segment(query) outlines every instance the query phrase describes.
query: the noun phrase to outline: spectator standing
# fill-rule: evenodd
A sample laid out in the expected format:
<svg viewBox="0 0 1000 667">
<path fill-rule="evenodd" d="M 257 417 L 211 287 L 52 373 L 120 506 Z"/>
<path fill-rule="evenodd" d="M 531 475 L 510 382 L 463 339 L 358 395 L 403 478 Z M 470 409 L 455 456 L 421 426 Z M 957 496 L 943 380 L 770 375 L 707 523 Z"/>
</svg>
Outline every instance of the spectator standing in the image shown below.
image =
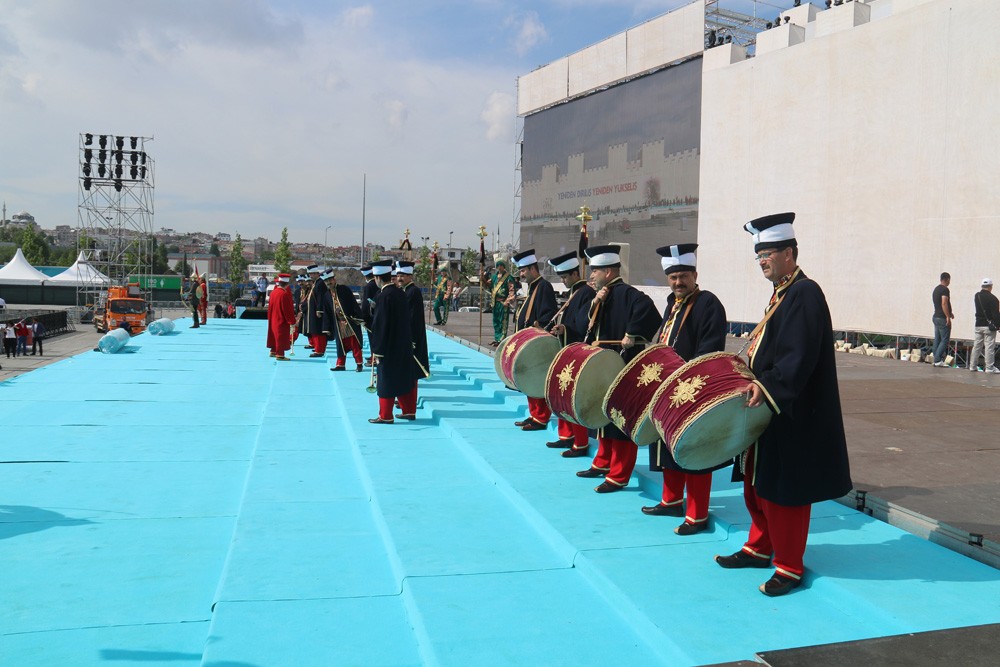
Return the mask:
<svg viewBox="0 0 1000 667">
<path fill-rule="evenodd" d="M 995 359 L 996 332 L 1000 323 L 1000 300 L 992 294 L 993 284 L 992 279 L 986 278 L 981 281 L 981 289 L 974 297 L 975 311 L 974 343 L 970 357 L 968 367 L 974 373 L 977 369 L 978 359 L 981 353 L 985 355 L 985 373 L 1000 373 L 1000 369 L 995 368 Z"/>
<path fill-rule="evenodd" d="M 187 297 L 188 304 L 191 310 L 193 319 L 193 325 L 189 328 L 199 328 L 199 314 L 198 310 L 202 297 L 203 292 L 200 283 L 196 280 L 192 280 Z"/>
<path fill-rule="evenodd" d="M 30 326 L 32 334 L 32 348 L 31 355 L 34 356 L 37 348 L 38 356 L 43 356 L 43 344 L 42 342 L 46 332 L 45 326 L 39 321 L 32 319 L 30 322 Z"/>
<path fill-rule="evenodd" d="M 16 350 L 16 333 L 13 325 L 8 323 L 1 323 L 0 327 L 2 327 L 3 341 L 4 348 L 7 358 L 11 358 L 12 354 L 15 354 Z"/>
<path fill-rule="evenodd" d="M 934 358 L 934 366 L 945 367 L 945 359 L 950 340 L 951 326 L 954 315 L 951 307 L 949 286 L 951 277 L 949 273 L 943 272 L 940 276 L 940 284 L 934 288 L 932 295 L 934 309 L 932 320 L 934 327 L 934 342 L 932 350 Z"/>
<path fill-rule="evenodd" d="M 15 357 L 19 355 L 23 356 L 27 354 L 27 344 L 28 328 L 23 319 L 15 324 L 16 345 L 15 352 Z"/>
<path fill-rule="evenodd" d="M 256 280 L 256 288 L 255 301 L 254 305 L 258 307 L 263 307 L 265 304 L 268 284 L 265 277 L 262 273 Z"/>
</svg>

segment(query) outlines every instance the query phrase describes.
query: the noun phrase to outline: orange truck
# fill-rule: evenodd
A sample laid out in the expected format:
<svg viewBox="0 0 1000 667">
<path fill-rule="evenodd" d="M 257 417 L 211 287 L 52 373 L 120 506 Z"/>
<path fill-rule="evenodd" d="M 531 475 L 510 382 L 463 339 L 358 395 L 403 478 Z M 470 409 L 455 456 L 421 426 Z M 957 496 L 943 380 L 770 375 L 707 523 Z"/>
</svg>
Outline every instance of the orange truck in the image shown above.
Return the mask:
<svg viewBox="0 0 1000 667">
<path fill-rule="evenodd" d="M 95 311 L 94 324 L 97 331 L 103 333 L 126 325 L 132 335 L 143 332 L 152 319 L 152 314 L 138 283 L 130 283 L 125 286 L 111 286 L 103 297 L 103 303 L 99 303 Z"/>
</svg>

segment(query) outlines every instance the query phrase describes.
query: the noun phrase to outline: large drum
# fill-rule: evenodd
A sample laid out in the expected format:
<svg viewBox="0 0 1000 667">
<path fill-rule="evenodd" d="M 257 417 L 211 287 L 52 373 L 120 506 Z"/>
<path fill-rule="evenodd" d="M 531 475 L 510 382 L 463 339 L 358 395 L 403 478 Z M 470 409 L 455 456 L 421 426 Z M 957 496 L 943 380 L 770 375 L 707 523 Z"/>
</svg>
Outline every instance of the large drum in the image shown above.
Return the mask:
<svg viewBox="0 0 1000 667">
<path fill-rule="evenodd" d="M 538 328 L 530 327 L 516 332 L 501 341 L 494 354 L 494 361 L 497 374 L 508 388 L 520 391 L 529 397 L 540 398 L 545 396 L 546 373 L 552 360 L 562 347 L 558 338 Z"/>
<path fill-rule="evenodd" d="M 639 446 L 652 444 L 660 437 L 650 417 L 653 397 L 662 384 L 686 362 L 671 347 L 657 344 L 646 348 L 628 363 L 611 385 L 604 399 L 602 409 L 608 419 Z"/>
<path fill-rule="evenodd" d="M 770 422 L 772 412 L 765 404 L 752 409 L 746 407 L 746 396 L 741 392 L 755 376 L 740 358 L 724 351 L 704 355 L 689 362 L 676 371 L 661 385 L 653 399 L 651 418 L 659 434 L 670 449 L 676 464 L 690 470 L 701 470 L 715 467 L 740 454 L 760 436 Z"/>
<path fill-rule="evenodd" d="M 618 352 L 582 343 L 573 343 L 561 349 L 549 366 L 545 383 L 545 397 L 552 411 L 567 421 L 593 429 L 601 428 L 611 422 L 602 409 L 604 396 L 613 381 L 626 365 Z"/>
</svg>

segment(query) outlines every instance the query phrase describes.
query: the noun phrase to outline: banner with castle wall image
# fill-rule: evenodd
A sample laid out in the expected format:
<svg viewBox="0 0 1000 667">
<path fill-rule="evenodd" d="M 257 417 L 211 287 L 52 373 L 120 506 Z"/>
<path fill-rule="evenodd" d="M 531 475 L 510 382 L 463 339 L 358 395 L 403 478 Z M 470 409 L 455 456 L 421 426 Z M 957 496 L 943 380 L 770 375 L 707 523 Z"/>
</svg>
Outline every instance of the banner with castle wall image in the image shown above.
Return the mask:
<svg viewBox="0 0 1000 667">
<path fill-rule="evenodd" d="M 699 57 L 526 116 L 524 122 L 520 248 L 535 248 L 540 259 L 557 256 L 577 248 L 580 224 L 576 217 L 582 205 L 590 207 L 593 219 L 588 226 L 591 245 L 617 241 L 630 243 L 630 282 L 637 285 L 663 285 L 663 276 L 655 248 L 668 244 L 697 241 L 702 61 Z"/>
</svg>

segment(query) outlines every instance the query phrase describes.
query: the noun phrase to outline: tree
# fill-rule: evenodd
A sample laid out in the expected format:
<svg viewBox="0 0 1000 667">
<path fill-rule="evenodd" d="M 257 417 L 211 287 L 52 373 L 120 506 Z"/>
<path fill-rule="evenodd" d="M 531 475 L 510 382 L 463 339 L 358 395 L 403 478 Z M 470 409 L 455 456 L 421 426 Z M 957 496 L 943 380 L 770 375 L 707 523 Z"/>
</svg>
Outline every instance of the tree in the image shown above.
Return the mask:
<svg viewBox="0 0 1000 667">
<path fill-rule="evenodd" d="M 241 237 L 238 233 L 229 254 L 229 266 L 228 277 L 234 286 L 243 282 L 245 272 L 248 264 L 243 256 L 243 245 Z"/>
<path fill-rule="evenodd" d="M 192 275 L 194 270 L 192 266 L 188 264 L 186 260 L 181 260 L 183 261 L 179 262 L 176 268 L 176 272 L 183 277 L 188 277 Z"/>
<path fill-rule="evenodd" d="M 288 240 L 288 228 L 284 227 L 281 234 L 281 238 L 274 254 L 274 266 L 278 272 L 289 273 L 291 268 L 291 259 L 292 259 L 289 241 Z"/>
<path fill-rule="evenodd" d="M 463 251 L 459 269 L 461 274 L 460 279 L 467 285 L 472 277 L 478 277 L 479 271 L 479 254 L 478 249 L 474 250 L 468 247 Z"/>
<path fill-rule="evenodd" d="M 167 253 L 167 249 L 165 245 L 156 242 L 154 237 L 154 247 L 152 253 L 152 267 L 151 272 L 154 274 L 163 274 L 169 271 L 169 263 Z"/>
<path fill-rule="evenodd" d="M 414 268 L 414 280 L 418 286 L 430 287 L 432 283 L 430 253 L 430 249 L 426 246 L 421 246 L 418 251 L 418 258 Z"/>
<path fill-rule="evenodd" d="M 21 235 L 20 243 L 23 254 L 29 263 L 33 265 L 40 265 L 46 263 L 50 252 L 49 247 L 43 236 L 31 226 L 27 226 L 24 230 Z"/>
<path fill-rule="evenodd" d="M 213 242 L 210 247 L 209 252 L 212 255 L 216 257 L 221 257 L 221 252 L 219 247 L 217 243 Z"/>
</svg>

